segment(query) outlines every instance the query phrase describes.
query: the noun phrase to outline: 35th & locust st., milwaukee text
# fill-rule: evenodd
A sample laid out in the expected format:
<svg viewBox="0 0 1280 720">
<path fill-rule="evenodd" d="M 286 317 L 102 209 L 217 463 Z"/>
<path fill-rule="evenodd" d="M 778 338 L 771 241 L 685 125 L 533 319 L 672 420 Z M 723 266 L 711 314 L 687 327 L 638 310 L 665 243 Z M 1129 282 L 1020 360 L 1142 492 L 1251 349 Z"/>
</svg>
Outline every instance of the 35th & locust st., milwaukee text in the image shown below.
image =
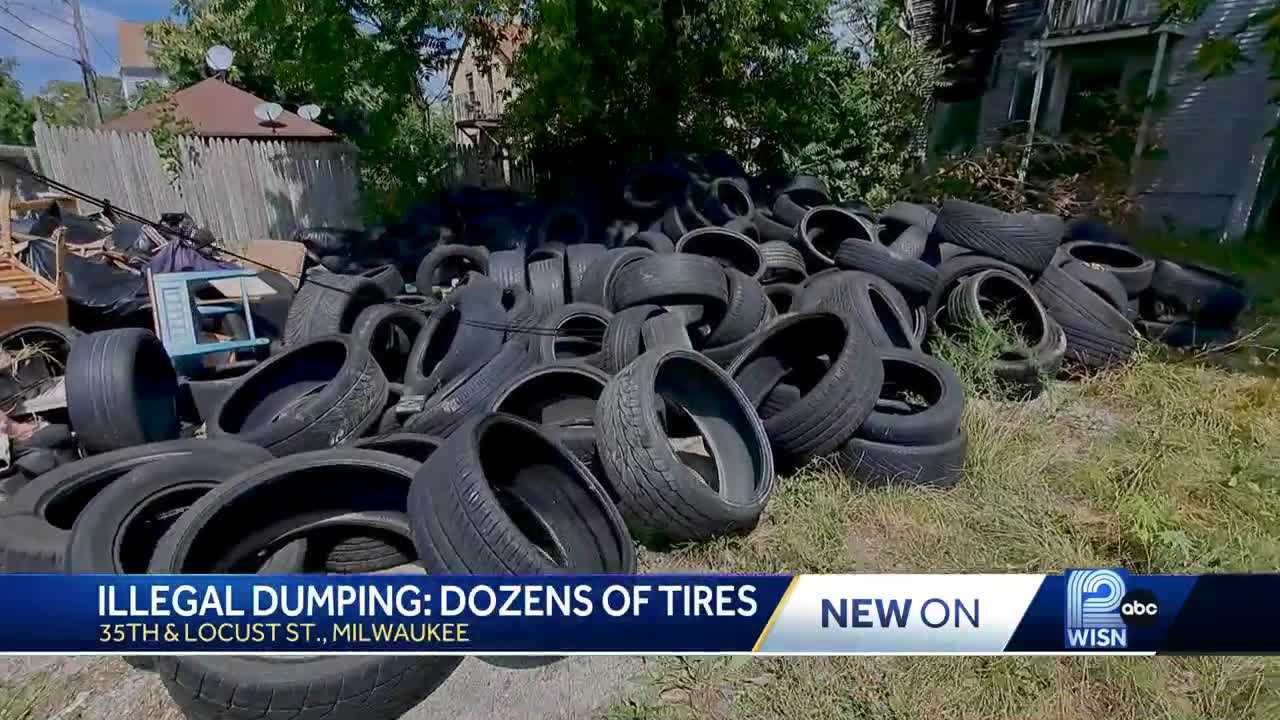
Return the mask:
<svg viewBox="0 0 1280 720">
<path fill-rule="evenodd" d="M 311 645 L 409 642 L 416 643 L 470 643 L 470 623 L 458 622 L 427 622 L 339 623 L 323 628 L 315 623 L 285 622 L 210 622 L 190 623 L 126 622 L 101 624 L 99 638 L 102 643 L 136 644 L 153 643 L 260 644 L 267 646 L 277 643 L 298 643 Z"/>
</svg>

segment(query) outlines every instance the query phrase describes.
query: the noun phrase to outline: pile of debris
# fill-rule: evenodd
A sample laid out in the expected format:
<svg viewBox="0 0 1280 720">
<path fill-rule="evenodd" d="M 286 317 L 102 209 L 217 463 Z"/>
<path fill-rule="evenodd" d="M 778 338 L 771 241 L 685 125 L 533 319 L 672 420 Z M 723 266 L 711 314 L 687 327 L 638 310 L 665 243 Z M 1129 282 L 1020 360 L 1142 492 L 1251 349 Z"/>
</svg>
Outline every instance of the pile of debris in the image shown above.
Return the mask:
<svg viewBox="0 0 1280 720">
<path fill-rule="evenodd" d="M 968 440 L 961 426 L 966 391 L 952 368 L 927 352 L 933 340 L 989 333 L 1003 343 L 992 373 L 1021 397 L 1032 396 L 1059 371 L 1102 368 L 1127 361 L 1142 331 L 1179 341 L 1223 333 L 1246 304 L 1238 282 L 1208 270 L 1144 258 L 1102 226 L 948 200 L 939 209 L 898 202 L 878 214 L 858 202 L 838 202 L 819 178 L 753 179 L 724 157 L 683 157 L 636 170 L 621 191 L 622 217 L 602 227 L 563 207 L 524 227 L 499 212 L 435 236 L 406 284 L 401 261 L 352 265 L 333 253 L 321 255 L 292 299 L 268 354 L 256 350 L 197 376 L 180 376 L 160 339 L 145 329 L 120 328 L 87 334 L 42 326 L 21 327 L 0 338 L 4 351 L 40 337 L 46 352 L 16 362 L 15 384 L 63 373 L 66 416 L 27 439 L 0 511 L 0 570 L 76 573 L 377 572 L 410 566 L 440 574 L 632 573 L 637 569 L 633 540 L 654 548 L 754 529 L 781 474 L 830 456 L 858 483 L 950 486 L 962 478 Z M 166 657 L 136 663 L 158 669 L 175 700 L 194 717 L 220 717 L 232 696 L 249 710 L 284 710 L 271 699 L 321 697 L 331 717 L 395 718 L 433 691 L 457 665 L 455 658 L 308 658 L 305 673 L 267 672 L 264 658 Z M 362 235 L 321 229 L 299 234 L 309 248 L 351 246 Z M 525 668 L 555 659 L 527 659 L 492 662 Z"/>
</svg>

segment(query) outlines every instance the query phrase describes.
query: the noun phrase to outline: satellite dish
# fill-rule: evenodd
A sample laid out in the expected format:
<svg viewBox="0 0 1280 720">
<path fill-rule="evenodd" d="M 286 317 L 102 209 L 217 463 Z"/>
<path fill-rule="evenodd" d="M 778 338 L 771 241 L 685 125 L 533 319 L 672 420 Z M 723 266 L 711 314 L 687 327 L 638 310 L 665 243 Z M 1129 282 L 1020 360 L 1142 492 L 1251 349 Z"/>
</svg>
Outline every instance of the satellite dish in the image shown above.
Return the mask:
<svg viewBox="0 0 1280 720">
<path fill-rule="evenodd" d="M 313 104 L 308 104 L 298 107 L 297 114 L 301 117 L 309 121 L 317 118 L 321 112 L 320 106 Z"/>
<path fill-rule="evenodd" d="M 225 71 L 231 67 L 234 56 L 234 52 L 229 48 L 223 45 L 214 45 L 207 50 L 205 56 L 206 63 L 209 68 L 215 72 L 221 72 Z"/>
<path fill-rule="evenodd" d="M 271 102 L 264 102 L 255 107 L 254 114 L 262 123 L 270 123 L 275 121 L 281 116 L 284 111 L 282 106 L 277 103 Z"/>
</svg>

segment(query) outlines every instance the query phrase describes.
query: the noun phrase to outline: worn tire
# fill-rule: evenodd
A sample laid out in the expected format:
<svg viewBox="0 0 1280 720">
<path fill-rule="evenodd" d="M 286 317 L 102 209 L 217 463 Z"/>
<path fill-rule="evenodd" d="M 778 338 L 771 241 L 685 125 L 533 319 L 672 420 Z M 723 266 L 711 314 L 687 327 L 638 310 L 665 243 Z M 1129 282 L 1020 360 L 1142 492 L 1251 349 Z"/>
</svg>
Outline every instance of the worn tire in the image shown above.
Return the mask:
<svg viewBox="0 0 1280 720">
<path fill-rule="evenodd" d="M 428 397 L 423 411 L 409 418 L 404 425 L 406 431 L 447 437 L 469 419 L 482 413 L 499 389 L 511 378 L 522 372 L 535 362 L 529 346 L 529 338 L 517 337 L 508 341 L 494 358 L 470 374 L 459 377 Z"/>
<path fill-rule="evenodd" d="M 297 291 L 290 306 L 282 340 L 283 345 L 293 345 L 317 337 L 350 331 L 359 315 L 365 308 L 385 301 L 388 297 L 384 290 L 368 278 L 328 273 L 308 278 Z"/>
<path fill-rule="evenodd" d="M 359 315 L 351 332 L 352 337 L 370 352 L 389 381 L 398 383 L 404 380 L 408 359 L 417 338 L 427 323 L 427 315 L 417 310 L 391 304 L 385 304 L 368 307 Z"/>
<path fill-rule="evenodd" d="M 949 199 L 944 202 L 939 212 L 934 233 L 940 241 L 952 243 L 978 251 L 1034 273 L 1040 272 L 1049 264 L 1065 233 L 1064 225 L 1059 217 L 1046 215 L 1013 214 L 975 203 Z"/>
<path fill-rule="evenodd" d="M 429 293 L 432 287 L 451 287 L 471 272 L 486 274 L 488 270 L 488 252 L 486 248 L 463 245 L 446 244 L 436 246 L 423 259 L 419 265 L 415 274 L 415 286 L 420 293 Z"/>
<path fill-rule="evenodd" d="M 880 399 L 893 399 L 907 392 L 924 400 L 924 406 L 914 410 L 910 404 L 905 411 L 883 407 L 878 403 L 859 428 L 856 435 L 873 441 L 900 445 L 931 445 L 944 443 L 955 436 L 959 430 L 964 407 L 964 388 L 954 370 L 940 360 L 920 353 L 893 348 L 880 350 L 884 373 L 884 382 L 879 394 Z"/>
<path fill-rule="evenodd" d="M 178 386 L 176 373 L 161 341 L 151 332 L 132 327 L 95 333 L 82 337 L 73 343 L 67 362 L 65 385 L 68 415 L 80 441 L 89 452 L 103 452 L 179 437 L 179 423 L 177 409 Z"/>
<path fill-rule="evenodd" d="M 506 327 L 513 324 L 503 304 L 504 292 L 487 280 L 482 283 L 471 283 L 452 292 L 448 298 L 430 314 L 409 355 L 405 373 L 405 383 L 420 394 L 430 394 L 445 384 L 485 363 L 497 354 L 503 343 Z"/>
<path fill-rule="evenodd" d="M 775 283 L 764 286 L 766 296 L 774 308 L 777 315 L 781 315 L 791 312 L 798 307 L 802 289 L 800 285 L 783 283 Z"/>
<path fill-rule="evenodd" d="M 913 446 L 882 443 L 860 438 L 853 438 L 842 448 L 841 459 L 856 482 L 874 486 L 899 485 L 951 488 L 962 478 L 968 445 L 968 435 L 962 430 L 951 439 L 939 445 Z"/>
<path fill-rule="evenodd" d="M 534 338 L 539 361 L 544 363 L 577 362 L 598 366 L 602 361 L 603 338 L 613 313 L 600 306 L 587 303 L 571 303 L 556 310 L 544 323 L 544 327 L 555 332 L 548 332 Z"/>
<path fill-rule="evenodd" d="M 937 220 L 937 213 L 930 208 L 922 205 L 905 202 L 895 202 L 888 206 L 880 215 L 881 222 L 890 223 L 896 223 L 903 226 L 920 228 L 925 236 L 931 233 Z"/>
<path fill-rule="evenodd" d="M 558 258 L 549 258 L 528 263 L 529 289 L 537 305 L 545 316 L 566 304 L 567 290 L 565 279 L 565 266 L 563 260 Z"/>
<path fill-rule="evenodd" d="M 795 240 L 805 256 L 811 270 L 835 267 L 835 255 L 843 242 L 850 239 L 861 239 L 879 245 L 878 231 L 875 225 L 860 215 L 835 206 L 819 206 L 811 209 L 800 218 L 796 227 Z"/>
<path fill-rule="evenodd" d="M 771 241 L 759 244 L 759 252 L 764 262 L 764 270 L 759 279 L 763 284 L 782 283 L 791 283 L 803 281 L 807 274 L 803 256 L 797 248 L 789 242 L 777 241 Z"/>
<path fill-rule="evenodd" d="M 1181 314 L 1185 314 L 1202 326 L 1215 327 L 1229 327 L 1250 303 L 1241 280 L 1220 270 L 1203 266 L 1159 260 L 1155 266 L 1150 290 L 1156 298 L 1175 305 Z"/>
<path fill-rule="evenodd" d="M 378 421 L 388 397 L 387 381 L 372 355 L 351 336 L 335 335 L 301 344 L 269 359 L 246 374 L 238 385 L 224 396 L 206 426 L 209 437 L 229 437 L 265 447 L 278 457 L 338 445 L 361 435 Z"/>
<path fill-rule="evenodd" d="M 923 261 L 901 254 L 876 242 L 859 239 L 845 240 L 836 252 L 835 261 L 837 266 L 872 273 L 891 283 L 904 293 L 920 297 L 928 297 L 938 281 L 938 271 Z"/>
<path fill-rule="evenodd" d="M 745 532 L 755 526 L 774 486 L 773 459 L 763 425 L 741 389 L 714 362 L 687 349 L 647 352 L 613 377 L 599 400 L 595 421 L 600 458 L 614 490 L 619 494 L 619 509 L 633 533 L 643 539 L 700 540 L 724 533 Z M 659 398 L 683 407 L 713 450 L 719 489 L 714 491 L 696 472 L 687 467 L 675 453 L 659 418 Z"/>
<path fill-rule="evenodd" d="M 988 313 L 988 308 L 993 302 L 1004 308 L 1016 303 L 1009 312 L 1009 318 L 1023 334 L 1017 347 L 1010 348 L 992 363 L 993 375 L 1016 389 L 1036 394 L 1043 388 L 1043 378 L 1055 376 L 1060 368 L 1066 347 L 1064 331 L 1048 312 L 1030 285 L 1018 274 L 998 269 L 989 269 L 967 278 L 952 292 L 947 305 L 948 331 L 964 333 L 978 327 L 996 335 L 999 330 Z M 1056 269 L 1046 267 L 1046 274 Z"/>
<path fill-rule="evenodd" d="M 1033 286 L 1036 295 L 1049 314 L 1061 327 L 1067 338 L 1067 358 L 1090 368 L 1100 368 L 1126 362 L 1136 349 L 1136 331 L 1121 310 L 1060 268 L 1048 267 Z"/>
<path fill-rule="evenodd" d="M 772 415 L 763 424 L 781 468 L 795 469 L 811 459 L 833 451 L 852 436 L 873 409 L 884 379 L 883 365 L 869 338 L 848 317 L 831 313 L 802 313 L 778 319 L 740 353 L 728 368 L 728 373 L 741 387 L 752 407 L 758 410 L 777 385 L 784 382 L 798 386 L 802 392 L 799 401 Z M 830 359 L 829 366 L 819 362 L 822 355 Z"/>
<path fill-rule="evenodd" d="M 514 288 L 527 289 L 525 252 L 521 249 L 497 251 L 490 253 L 488 260 L 488 276 L 503 289 Z"/>
<path fill-rule="evenodd" d="M 708 318 L 711 330 L 702 344 L 708 347 L 721 347 L 739 341 L 755 332 L 765 320 L 770 305 L 763 286 L 752 277 L 733 269 L 726 269 L 725 273 L 729 295 L 727 307 L 723 315 Z"/>
<path fill-rule="evenodd" d="M 619 271 L 613 289 L 611 303 L 606 305 L 615 311 L 642 304 L 678 305 L 693 304 L 702 306 L 712 313 L 723 312 L 728 299 L 728 290 L 724 270 L 716 261 L 701 256 L 677 253 L 669 255 L 653 255 L 629 264 Z"/>
<path fill-rule="evenodd" d="M 1080 282 L 1117 310 L 1124 314 L 1128 312 L 1129 304 L 1128 296 L 1122 283 L 1112 272 L 1080 261 L 1071 260 L 1059 265 L 1062 271 Z"/>
<path fill-rule="evenodd" d="M 585 302 L 609 307 L 614 282 L 619 271 L 631 263 L 654 254 L 651 249 L 639 247 L 624 247 L 607 251 L 593 261 L 587 272 L 582 284 L 582 289 L 575 297 L 575 302 Z M 674 252 L 674 243 L 671 250 Z"/>
<path fill-rule="evenodd" d="M 689 232 L 676 243 L 675 250 L 679 253 L 709 257 L 725 267 L 734 269 L 754 279 L 759 279 L 765 271 L 765 262 L 758 245 L 746 236 L 720 227 L 706 227 Z"/>
<path fill-rule="evenodd" d="M 619 372 L 642 354 L 645 350 L 642 331 L 643 325 L 650 318 L 668 311 L 658 305 L 637 305 L 615 313 L 611 317 L 602 341 L 601 364 L 602 369 L 611 374 Z"/>
<path fill-rule="evenodd" d="M 388 298 L 404 292 L 405 284 L 403 277 L 395 265 L 391 264 L 384 264 L 359 272 L 358 276 L 369 279 L 383 291 Z"/>
<path fill-rule="evenodd" d="M 1126 295 L 1133 296 L 1144 292 L 1151 284 L 1156 264 L 1128 246 L 1088 241 L 1072 241 L 1063 244 L 1060 250 L 1074 260 L 1109 271 L 1113 274 L 1123 287 Z"/>
</svg>

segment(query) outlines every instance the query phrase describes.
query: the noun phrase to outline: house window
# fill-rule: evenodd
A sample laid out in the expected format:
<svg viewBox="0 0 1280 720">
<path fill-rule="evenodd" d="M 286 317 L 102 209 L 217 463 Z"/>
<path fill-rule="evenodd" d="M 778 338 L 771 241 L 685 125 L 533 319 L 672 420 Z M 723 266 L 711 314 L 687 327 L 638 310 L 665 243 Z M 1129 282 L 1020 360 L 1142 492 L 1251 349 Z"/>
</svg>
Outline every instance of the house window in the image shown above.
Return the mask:
<svg viewBox="0 0 1280 720">
<path fill-rule="evenodd" d="M 474 82 L 474 77 L 472 73 L 466 73 L 466 80 L 468 95 L 468 99 L 470 102 L 474 102 L 476 96 Z"/>
</svg>

